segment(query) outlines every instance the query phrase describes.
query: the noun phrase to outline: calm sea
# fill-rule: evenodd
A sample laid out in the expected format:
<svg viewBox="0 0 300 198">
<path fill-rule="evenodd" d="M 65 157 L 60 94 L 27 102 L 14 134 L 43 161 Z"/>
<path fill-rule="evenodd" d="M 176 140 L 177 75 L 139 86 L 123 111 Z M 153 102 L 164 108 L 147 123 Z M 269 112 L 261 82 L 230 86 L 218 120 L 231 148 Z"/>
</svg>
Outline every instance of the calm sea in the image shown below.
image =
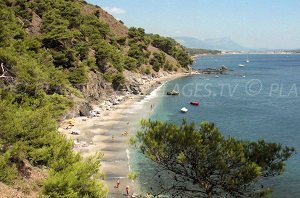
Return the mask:
<svg viewBox="0 0 300 198">
<path fill-rule="evenodd" d="M 248 58 L 250 62 L 246 63 L 247 55 L 239 55 L 209 56 L 197 58 L 193 66 L 195 68 L 214 68 L 224 66 L 228 67 L 231 71 L 224 75 L 197 75 L 185 77 L 168 82 L 158 92 L 159 101 L 156 102 L 154 111 L 151 115 L 151 119 L 158 119 L 176 123 L 180 123 L 184 117 L 189 121 L 200 122 L 206 120 L 216 123 L 219 128 L 225 136 L 233 136 L 239 139 L 252 140 L 264 139 L 268 141 L 276 142 L 295 147 L 299 154 L 300 151 L 300 55 L 255 55 L 249 54 Z M 266 185 L 270 186 L 274 191 L 271 197 L 300 197 L 300 155 L 296 154 L 292 158 L 288 160 L 285 172 L 282 176 L 271 178 L 265 181 Z M 150 162 L 144 159 L 138 154 L 134 153 L 133 162 L 133 168 L 140 173 L 139 181 L 142 188 L 147 189 L 152 184 L 149 180 L 152 174 L 152 167 Z M 166 92 L 175 89 L 180 90 L 180 96 L 166 96 Z M 198 101 L 202 103 L 198 106 L 192 106 L 188 103 L 192 101 Z M 185 114 L 180 113 L 181 107 L 186 107 L 189 111 Z M 245 66 L 239 66 L 240 63 Z"/>
</svg>

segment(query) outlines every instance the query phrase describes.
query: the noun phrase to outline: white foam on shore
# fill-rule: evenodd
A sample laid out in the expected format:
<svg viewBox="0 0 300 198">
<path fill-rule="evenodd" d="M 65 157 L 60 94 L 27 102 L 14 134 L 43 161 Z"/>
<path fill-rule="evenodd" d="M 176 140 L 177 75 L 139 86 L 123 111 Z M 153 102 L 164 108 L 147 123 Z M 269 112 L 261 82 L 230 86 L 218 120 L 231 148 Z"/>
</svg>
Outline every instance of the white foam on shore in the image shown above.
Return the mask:
<svg viewBox="0 0 300 198">
<path fill-rule="evenodd" d="M 157 97 L 159 90 L 163 87 L 166 82 L 163 84 L 162 84 L 155 89 L 148 95 L 142 100 L 148 101 L 156 97 Z"/>
<path fill-rule="evenodd" d="M 126 152 L 128 160 L 128 166 L 129 172 L 131 172 L 130 159 L 130 153 L 129 149 L 126 149 Z M 132 180 L 131 179 L 132 183 L 136 182 L 133 180 Z"/>
<path fill-rule="evenodd" d="M 129 173 L 131 170 L 131 168 L 129 163 L 130 157 L 130 153 L 129 149 L 126 149 L 126 153 L 128 161 Z"/>
<path fill-rule="evenodd" d="M 133 114 L 137 113 L 137 111 L 142 109 L 144 108 L 144 104 L 149 102 L 158 96 L 158 94 L 160 90 L 164 85 L 165 83 L 159 86 L 155 89 L 148 95 L 147 95 L 140 101 L 135 102 L 130 109 L 126 110 L 126 113 Z"/>
<path fill-rule="evenodd" d="M 152 111 L 145 106 L 147 106 L 146 104 L 151 102 L 154 99 L 158 97 L 159 92 L 165 83 L 163 83 L 155 89 L 148 95 L 147 95 L 140 101 L 138 101 L 132 104 L 130 108 L 125 111 L 125 113 L 129 114 L 133 114 L 139 117 L 140 118 L 147 115 L 147 114 Z M 128 166 L 129 172 L 131 172 L 130 159 L 130 152 L 129 147 L 127 150 L 126 148 L 126 153 L 128 161 Z M 138 118 L 134 118 L 135 121 Z M 134 180 L 131 181 L 134 183 Z M 144 109 L 143 110 L 143 111 L 140 110 Z M 135 129 L 134 125 L 133 126 Z"/>
</svg>

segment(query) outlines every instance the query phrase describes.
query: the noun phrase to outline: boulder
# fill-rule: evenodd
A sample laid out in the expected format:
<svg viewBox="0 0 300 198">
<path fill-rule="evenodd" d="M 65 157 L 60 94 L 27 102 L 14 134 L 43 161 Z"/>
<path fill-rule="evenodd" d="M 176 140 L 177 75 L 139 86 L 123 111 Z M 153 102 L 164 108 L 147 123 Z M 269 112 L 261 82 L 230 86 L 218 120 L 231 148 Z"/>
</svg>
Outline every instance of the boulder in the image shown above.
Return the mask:
<svg viewBox="0 0 300 198">
<path fill-rule="evenodd" d="M 92 109 L 92 107 L 87 103 L 85 103 L 81 105 L 79 109 L 79 112 L 80 116 L 90 116 L 90 112 Z"/>
<path fill-rule="evenodd" d="M 140 89 L 139 85 L 135 84 L 131 84 L 130 86 L 130 90 L 131 90 L 133 94 L 138 95 L 141 91 L 141 87 Z"/>
</svg>

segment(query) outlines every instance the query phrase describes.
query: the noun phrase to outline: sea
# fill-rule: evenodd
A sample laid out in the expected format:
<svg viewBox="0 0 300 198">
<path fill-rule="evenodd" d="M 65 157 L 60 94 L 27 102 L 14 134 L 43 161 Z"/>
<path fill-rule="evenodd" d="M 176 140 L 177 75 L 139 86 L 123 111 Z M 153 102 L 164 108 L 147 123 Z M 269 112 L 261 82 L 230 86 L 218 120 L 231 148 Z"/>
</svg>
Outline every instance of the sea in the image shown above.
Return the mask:
<svg viewBox="0 0 300 198">
<path fill-rule="evenodd" d="M 269 178 L 263 180 L 264 185 L 273 189 L 272 197 L 278 198 L 293 197 L 300 197 L 300 84 L 300 55 L 294 54 L 234 54 L 230 55 L 203 56 L 196 59 L 193 65 L 193 69 L 218 68 L 226 66 L 229 71 L 222 75 L 195 75 L 179 78 L 168 82 L 159 88 L 151 98 L 150 102 L 153 108 L 147 117 L 153 120 L 160 120 L 180 124 L 184 118 L 189 122 L 194 122 L 199 123 L 203 121 L 207 121 L 214 122 L 225 137 L 232 136 L 238 139 L 249 140 L 258 140 L 263 139 L 270 142 L 274 142 L 293 147 L 295 148 L 297 153 L 290 158 L 286 163 L 285 171 L 282 175 Z M 141 190 L 146 191 L 159 181 L 151 181 L 151 178 L 155 175 L 154 164 L 150 161 L 146 159 L 139 153 L 133 149 L 131 153 L 131 168 L 140 175 L 137 180 Z M 180 92 L 180 96 L 167 96 L 166 92 L 174 89 Z M 201 105 L 197 106 L 189 105 L 191 101 L 199 101 Z M 180 109 L 185 106 L 189 111 L 181 114 Z M 249 58 L 249 62 L 245 61 Z"/>
</svg>

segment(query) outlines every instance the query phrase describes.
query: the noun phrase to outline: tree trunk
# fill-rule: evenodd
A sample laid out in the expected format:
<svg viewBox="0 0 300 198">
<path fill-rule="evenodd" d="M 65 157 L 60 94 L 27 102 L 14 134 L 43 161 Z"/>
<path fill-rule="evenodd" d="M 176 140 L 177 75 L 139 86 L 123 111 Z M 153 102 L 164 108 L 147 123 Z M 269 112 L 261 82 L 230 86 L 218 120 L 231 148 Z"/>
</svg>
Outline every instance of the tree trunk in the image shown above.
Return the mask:
<svg viewBox="0 0 300 198">
<path fill-rule="evenodd" d="M 208 198 L 212 198 L 213 195 L 212 188 L 213 190 L 212 186 L 208 186 L 208 184 L 205 189 L 206 193 Z"/>
</svg>

